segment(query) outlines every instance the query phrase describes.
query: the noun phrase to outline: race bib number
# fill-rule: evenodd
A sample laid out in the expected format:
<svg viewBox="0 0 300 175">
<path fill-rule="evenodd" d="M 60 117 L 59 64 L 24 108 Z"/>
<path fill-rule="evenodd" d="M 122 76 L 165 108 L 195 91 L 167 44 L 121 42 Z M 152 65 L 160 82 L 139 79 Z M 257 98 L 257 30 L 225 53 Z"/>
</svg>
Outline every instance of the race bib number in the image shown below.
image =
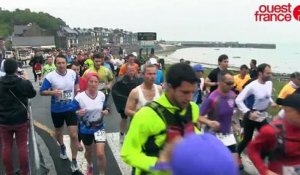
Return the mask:
<svg viewBox="0 0 300 175">
<path fill-rule="evenodd" d="M 282 170 L 283 174 L 284 175 L 300 175 L 300 165 L 297 165 L 293 166 L 283 166 L 283 172 Z"/>
<path fill-rule="evenodd" d="M 66 90 L 62 91 L 62 93 L 58 100 L 61 101 L 67 101 L 72 100 L 73 96 L 73 94 L 72 90 Z"/>
<path fill-rule="evenodd" d="M 40 70 L 36 70 L 35 73 L 38 74 L 42 74 L 42 71 Z"/>
<path fill-rule="evenodd" d="M 217 138 L 226 146 L 230 146 L 236 144 L 236 140 L 234 136 L 234 134 L 226 134 L 228 135 L 220 134 L 216 134 Z"/>
<path fill-rule="evenodd" d="M 95 141 L 98 142 L 105 142 L 106 140 L 106 133 L 104 129 L 100 129 L 102 130 L 98 130 L 98 131 L 94 133 Z"/>
</svg>

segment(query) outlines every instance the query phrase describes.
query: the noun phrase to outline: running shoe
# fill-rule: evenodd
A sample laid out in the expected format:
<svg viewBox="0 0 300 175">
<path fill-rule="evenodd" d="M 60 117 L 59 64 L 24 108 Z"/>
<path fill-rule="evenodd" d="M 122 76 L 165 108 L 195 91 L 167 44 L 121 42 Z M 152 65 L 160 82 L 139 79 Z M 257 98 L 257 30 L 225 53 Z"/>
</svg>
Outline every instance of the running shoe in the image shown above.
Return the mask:
<svg viewBox="0 0 300 175">
<path fill-rule="evenodd" d="M 69 158 L 68 157 L 66 153 L 66 149 L 65 145 L 61 145 L 60 148 L 60 158 L 65 160 Z"/>
<path fill-rule="evenodd" d="M 74 172 L 79 170 L 76 159 L 75 159 L 71 161 L 71 168 L 72 172 Z"/>
</svg>

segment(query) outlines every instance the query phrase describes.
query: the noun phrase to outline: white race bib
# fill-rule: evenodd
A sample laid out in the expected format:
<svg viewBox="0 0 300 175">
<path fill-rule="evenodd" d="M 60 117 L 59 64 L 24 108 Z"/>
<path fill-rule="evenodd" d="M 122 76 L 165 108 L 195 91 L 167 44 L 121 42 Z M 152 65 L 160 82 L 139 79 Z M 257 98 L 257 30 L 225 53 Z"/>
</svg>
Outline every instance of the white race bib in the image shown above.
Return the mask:
<svg viewBox="0 0 300 175">
<path fill-rule="evenodd" d="M 64 101 L 73 100 L 73 91 L 71 90 L 66 90 L 62 91 L 62 92 L 60 97 L 58 97 L 58 101 Z"/>
<path fill-rule="evenodd" d="M 283 174 L 284 175 L 300 175 L 300 165 L 297 165 L 293 166 L 283 166 L 283 172 L 282 170 Z"/>
<path fill-rule="evenodd" d="M 236 144 L 236 140 L 234 136 L 234 134 L 228 134 L 226 135 L 218 133 L 217 132 L 216 137 L 226 146 L 230 146 Z"/>
<path fill-rule="evenodd" d="M 106 133 L 104 129 L 100 129 L 102 130 L 98 130 L 98 131 L 94 133 L 95 141 L 98 142 L 105 142 L 106 140 Z"/>
<path fill-rule="evenodd" d="M 39 75 L 40 74 L 42 74 L 42 71 L 40 70 L 36 70 L 35 73 Z"/>
</svg>

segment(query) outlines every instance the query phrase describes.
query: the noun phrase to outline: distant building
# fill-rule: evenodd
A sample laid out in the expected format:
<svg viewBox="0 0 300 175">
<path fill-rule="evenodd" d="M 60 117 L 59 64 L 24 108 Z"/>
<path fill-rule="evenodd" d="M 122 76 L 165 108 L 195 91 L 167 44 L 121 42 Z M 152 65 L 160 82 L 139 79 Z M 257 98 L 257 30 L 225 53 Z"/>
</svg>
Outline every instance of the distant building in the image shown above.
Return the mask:
<svg viewBox="0 0 300 175">
<path fill-rule="evenodd" d="M 59 48 L 67 50 L 73 47 L 77 47 L 79 42 L 78 39 L 78 32 L 75 30 L 74 30 L 67 26 L 62 26 L 64 27 L 60 27 L 60 28 L 56 33 L 56 44 L 57 48 Z"/>
<path fill-rule="evenodd" d="M 98 34 L 100 34 L 92 29 L 84 29 L 76 28 L 73 30 L 77 31 L 78 35 L 78 43 L 77 47 L 79 48 L 86 49 L 92 49 L 92 50 L 96 49 L 97 46 L 99 46 L 99 38 Z"/>
<path fill-rule="evenodd" d="M 110 38 L 112 35 L 112 31 L 106 28 L 100 27 L 95 27 L 94 30 L 97 34 L 97 37 L 99 42 L 99 46 L 104 46 L 110 44 Z"/>
<path fill-rule="evenodd" d="M 35 23 L 30 23 L 27 25 L 15 25 L 14 28 L 13 36 L 25 37 L 38 36 L 51 36 L 51 34 L 44 29 L 40 27 Z"/>
<path fill-rule="evenodd" d="M 11 39 L 12 41 L 12 48 L 16 49 L 31 48 L 55 48 L 55 40 L 53 35 L 52 35 L 44 29 L 40 27 L 35 23 L 30 23 L 27 25 L 15 25 L 14 27 L 14 31 Z"/>
<path fill-rule="evenodd" d="M 12 37 L 12 48 L 16 49 L 31 48 L 35 48 L 48 49 L 55 48 L 55 41 L 54 36 L 33 36 L 29 37 Z"/>
</svg>

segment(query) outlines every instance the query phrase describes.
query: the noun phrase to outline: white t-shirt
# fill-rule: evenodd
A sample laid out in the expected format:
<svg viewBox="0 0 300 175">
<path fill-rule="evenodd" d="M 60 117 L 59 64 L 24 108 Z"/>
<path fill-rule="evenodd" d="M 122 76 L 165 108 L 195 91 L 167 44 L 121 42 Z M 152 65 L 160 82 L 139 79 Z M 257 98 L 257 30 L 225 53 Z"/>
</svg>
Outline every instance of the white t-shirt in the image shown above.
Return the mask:
<svg viewBox="0 0 300 175">
<path fill-rule="evenodd" d="M 252 109 L 250 109 L 245 105 L 244 100 L 246 100 L 249 96 L 253 95 L 254 97 L 254 102 L 252 108 L 253 109 L 260 111 L 265 110 L 269 107 L 270 103 L 273 102 L 272 97 L 272 81 L 268 81 L 263 84 L 259 83 L 257 79 L 246 86 L 237 97 L 235 101 L 239 109 L 244 113 L 245 113 Z"/>
<path fill-rule="evenodd" d="M 75 98 L 75 104 L 76 102 L 78 103 L 78 107 L 77 108 L 86 110 L 86 115 L 82 117 L 79 117 L 80 125 L 80 132 L 83 133 L 87 134 L 91 134 L 97 131 L 103 127 L 103 120 L 102 111 L 105 99 L 105 96 L 103 92 L 99 91 L 95 99 L 92 98 L 87 95 L 86 92 L 82 92 L 76 95 Z"/>
<path fill-rule="evenodd" d="M 67 73 L 65 75 L 61 75 L 56 72 L 58 71 L 53 71 L 46 75 L 46 76 L 41 87 L 40 91 L 48 90 L 49 89 L 57 89 L 62 91 L 62 95 L 58 97 L 52 96 L 51 103 L 51 111 L 54 112 L 63 112 L 71 110 L 73 110 L 73 104 L 72 102 L 74 98 L 75 83 L 76 84 L 78 83 L 78 79 L 76 75 L 75 71 L 71 70 L 72 69 L 67 69 Z"/>
</svg>

